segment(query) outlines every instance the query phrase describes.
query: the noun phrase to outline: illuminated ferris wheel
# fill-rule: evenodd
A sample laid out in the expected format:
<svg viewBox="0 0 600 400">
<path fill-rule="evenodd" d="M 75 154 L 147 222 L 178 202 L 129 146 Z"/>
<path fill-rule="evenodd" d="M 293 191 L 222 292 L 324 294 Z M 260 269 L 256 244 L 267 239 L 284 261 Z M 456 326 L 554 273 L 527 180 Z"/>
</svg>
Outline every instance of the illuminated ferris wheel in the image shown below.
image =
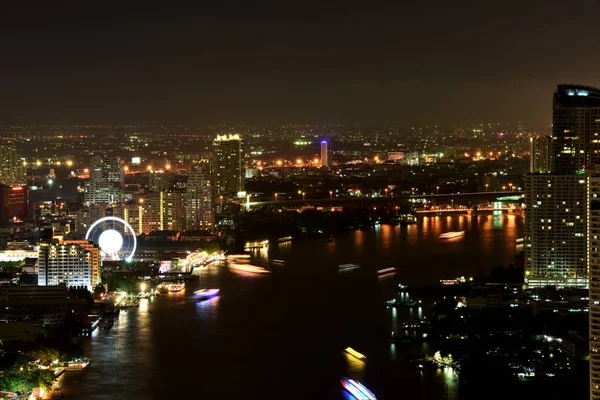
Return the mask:
<svg viewBox="0 0 600 400">
<path fill-rule="evenodd" d="M 113 261 L 122 260 L 131 261 L 135 253 L 137 245 L 136 235 L 131 225 L 124 220 L 120 218 L 112 216 L 107 216 L 96 221 L 90 226 L 86 234 L 85 238 L 91 241 L 99 246 L 102 254 L 102 259 Z"/>
</svg>

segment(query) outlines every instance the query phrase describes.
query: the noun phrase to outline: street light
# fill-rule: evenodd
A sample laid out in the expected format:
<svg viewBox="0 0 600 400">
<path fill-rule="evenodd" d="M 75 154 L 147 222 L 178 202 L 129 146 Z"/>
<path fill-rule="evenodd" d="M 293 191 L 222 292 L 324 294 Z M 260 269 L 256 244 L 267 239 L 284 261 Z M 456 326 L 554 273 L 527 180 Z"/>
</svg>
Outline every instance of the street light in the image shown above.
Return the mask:
<svg viewBox="0 0 600 400">
<path fill-rule="evenodd" d="M 330 199 L 331 200 L 332 199 L 333 191 L 331 190 L 329 191 Z"/>
<path fill-rule="evenodd" d="M 386 188 L 384 189 L 385 195 L 385 197 L 388 197 L 388 189 Z"/>
<path fill-rule="evenodd" d="M 436 194 L 439 194 L 439 191 L 440 187 L 438 186 L 436 186 Z"/>
<path fill-rule="evenodd" d="M 512 191 L 513 185 L 512 183 L 507 184 L 509 185 L 510 191 Z"/>
<path fill-rule="evenodd" d="M 306 193 L 304 192 L 302 192 L 302 197 L 304 201 L 305 199 L 305 197 Z"/>
<path fill-rule="evenodd" d="M 485 185 L 486 191 L 485 189 L 486 193 L 488 190 L 489 184 L 486 183 Z"/>
<path fill-rule="evenodd" d="M 220 200 L 220 206 L 223 207 L 223 195 L 221 195 L 219 196 Z"/>
<path fill-rule="evenodd" d="M 274 193 L 274 196 L 276 203 L 278 199 L 278 193 Z"/>
</svg>

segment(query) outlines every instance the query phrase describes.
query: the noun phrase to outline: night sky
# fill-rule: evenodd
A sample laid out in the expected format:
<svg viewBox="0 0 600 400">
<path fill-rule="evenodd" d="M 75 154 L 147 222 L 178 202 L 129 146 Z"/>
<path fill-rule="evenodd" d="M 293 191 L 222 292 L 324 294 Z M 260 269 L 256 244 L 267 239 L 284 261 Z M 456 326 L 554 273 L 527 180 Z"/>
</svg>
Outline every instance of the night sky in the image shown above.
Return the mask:
<svg viewBox="0 0 600 400">
<path fill-rule="evenodd" d="M 535 128 L 550 125 L 552 94 L 556 83 L 571 82 L 600 86 L 600 64 L 599 3 L 584 0 L 462 1 L 305 1 L 295 0 L 263 1 L 161 2 L 93 1 L 2 2 L 0 9 L 0 123 L 286 123 L 439 124 L 482 122 L 520 122 Z"/>
</svg>

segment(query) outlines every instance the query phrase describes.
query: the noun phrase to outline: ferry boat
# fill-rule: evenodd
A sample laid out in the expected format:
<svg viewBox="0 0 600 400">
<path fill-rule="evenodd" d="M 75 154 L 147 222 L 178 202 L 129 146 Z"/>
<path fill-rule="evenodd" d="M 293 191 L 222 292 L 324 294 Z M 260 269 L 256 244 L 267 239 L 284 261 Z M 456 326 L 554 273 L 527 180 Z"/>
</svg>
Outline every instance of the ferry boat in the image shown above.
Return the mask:
<svg viewBox="0 0 600 400">
<path fill-rule="evenodd" d="M 341 383 L 344 389 L 352 395 L 355 399 L 360 400 L 376 400 L 376 396 L 362 384 L 352 379 L 345 377 L 341 379 Z"/>
<path fill-rule="evenodd" d="M 358 359 L 362 360 L 366 360 L 366 356 L 350 347 L 347 347 L 344 351 Z"/>
<path fill-rule="evenodd" d="M 460 237 L 464 236 L 465 232 L 466 231 L 458 231 L 456 232 L 450 232 L 444 233 L 439 236 L 440 239 L 449 239 L 453 238 Z"/>
<path fill-rule="evenodd" d="M 194 292 L 194 296 L 199 300 L 205 300 L 219 295 L 220 289 L 202 289 Z"/>
<path fill-rule="evenodd" d="M 177 292 L 182 291 L 185 287 L 185 283 L 171 283 L 168 287 L 168 291 L 171 292 Z"/>
<path fill-rule="evenodd" d="M 353 269 L 360 268 L 360 265 L 351 263 L 347 264 L 342 264 L 338 266 L 338 268 L 340 271 L 349 270 Z"/>
<path fill-rule="evenodd" d="M 264 268 L 248 264 L 241 264 L 229 262 L 229 267 L 233 269 L 245 272 L 257 273 L 264 274 L 272 272 Z"/>
<path fill-rule="evenodd" d="M 252 257 L 248 254 L 231 254 L 226 256 L 227 259 L 248 259 Z"/>
<path fill-rule="evenodd" d="M 290 241 L 292 241 L 292 236 L 285 236 L 287 237 L 282 237 L 278 239 L 277 238 L 277 243 L 282 243 Z"/>
<path fill-rule="evenodd" d="M 413 224 L 417 222 L 417 218 L 416 215 L 410 214 L 405 214 L 400 216 L 399 221 L 401 225 L 408 225 Z"/>
<path fill-rule="evenodd" d="M 378 270 L 377 273 L 380 276 L 389 274 L 396 273 L 396 270 L 397 271 L 395 267 L 388 267 L 390 268 L 386 268 Z"/>
</svg>

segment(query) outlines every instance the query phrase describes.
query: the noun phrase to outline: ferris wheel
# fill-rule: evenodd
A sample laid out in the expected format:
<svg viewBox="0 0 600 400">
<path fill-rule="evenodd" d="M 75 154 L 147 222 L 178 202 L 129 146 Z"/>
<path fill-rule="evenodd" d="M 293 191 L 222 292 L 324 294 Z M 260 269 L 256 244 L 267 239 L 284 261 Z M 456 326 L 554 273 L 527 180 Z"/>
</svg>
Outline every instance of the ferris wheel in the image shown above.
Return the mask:
<svg viewBox="0 0 600 400">
<path fill-rule="evenodd" d="M 91 241 L 99 246 L 102 254 L 102 259 L 114 261 L 122 260 L 131 261 L 135 253 L 137 242 L 135 232 L 129 223 L 120 218 L 112 216 L 108 216 L 99 219 L 90 226 L 86 234 L 85 239 Z"/>
</svg>

